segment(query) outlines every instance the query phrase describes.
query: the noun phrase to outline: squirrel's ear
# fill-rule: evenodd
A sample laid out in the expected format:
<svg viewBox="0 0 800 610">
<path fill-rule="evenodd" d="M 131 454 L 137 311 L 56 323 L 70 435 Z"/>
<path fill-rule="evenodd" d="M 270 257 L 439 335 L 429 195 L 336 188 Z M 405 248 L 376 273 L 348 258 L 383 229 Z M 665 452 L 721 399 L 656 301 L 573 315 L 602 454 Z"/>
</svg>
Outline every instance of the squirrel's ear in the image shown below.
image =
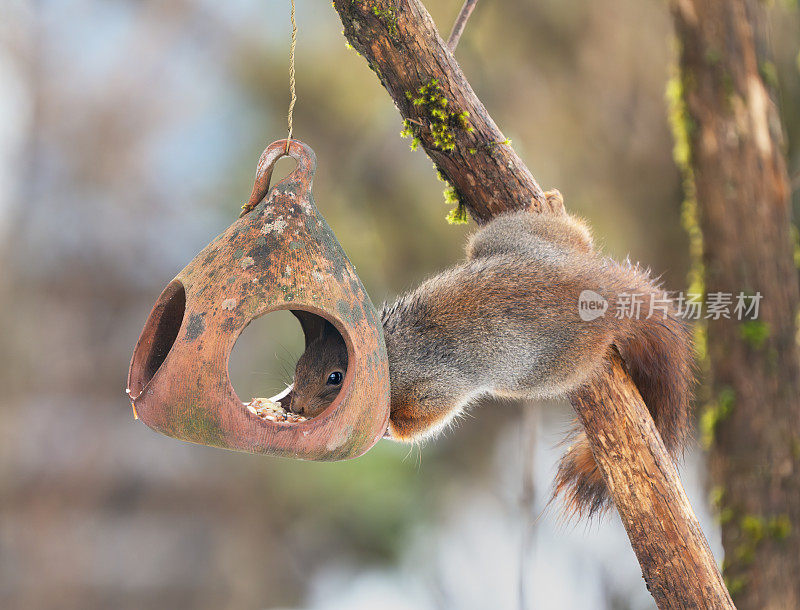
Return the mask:
<svg viewBox="0 0 800 610">
<path fill-rule="evenodd" d="M 292 310 L 291 312 L 300 322 L 305 338 L 305 342 L 306 348 L 312 342 L 323 335 L 327 326 L 331 326 L 329 322 L 322 317 L 300 310 Z"/>
<path fill-rule="evenodd" d="M 321 337 L 324 338 L 328 338 L 332 336 L 338 336 L 339 334 L 334 325 L 329 322 L 325 319 L 323 326 Z"/>
</svg>

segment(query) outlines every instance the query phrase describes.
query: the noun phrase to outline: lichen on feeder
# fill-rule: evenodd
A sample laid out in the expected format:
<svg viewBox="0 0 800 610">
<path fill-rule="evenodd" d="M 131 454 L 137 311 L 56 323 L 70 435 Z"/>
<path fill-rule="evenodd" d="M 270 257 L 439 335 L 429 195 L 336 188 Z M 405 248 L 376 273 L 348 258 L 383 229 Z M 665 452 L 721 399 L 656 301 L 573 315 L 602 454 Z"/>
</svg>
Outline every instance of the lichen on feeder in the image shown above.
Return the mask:
<svg viewBox="0 0 800 610">
<path fill-rule="evenodd" d="M 352 265 L 314 203 L 311 189 L 316 163 L 312 149 L 296 140 L 271 143 L 260 159 L 252 194 L 239 219 L 207 246 L 164 290 L 149 316 L 133 354 L 128 379 L 128 389 L 135 412 L 142 421 L 155 430 L 183 440 L 256 453 L 316 460 L 334 460 L 360 456 L 379 440 L 387 427 L 389 411 L 388 363 L 379 317 Z M 234 391 L 229 378 L 228 361 L 234 343 L 246 325 L 266 313 L 287 308 L 299 319 L 308 345 L 322 330 L 325 319 L 333 325 L 347 344 L 348 366 L 338 397 L 322 414 L 304 421 L 294 417 L 262 417 L 262 411 L 247 408 Z M 270 189 L 271 174 L 277 160 L 287 154 L 298 162 L 295 171 Z"/>
</svg>

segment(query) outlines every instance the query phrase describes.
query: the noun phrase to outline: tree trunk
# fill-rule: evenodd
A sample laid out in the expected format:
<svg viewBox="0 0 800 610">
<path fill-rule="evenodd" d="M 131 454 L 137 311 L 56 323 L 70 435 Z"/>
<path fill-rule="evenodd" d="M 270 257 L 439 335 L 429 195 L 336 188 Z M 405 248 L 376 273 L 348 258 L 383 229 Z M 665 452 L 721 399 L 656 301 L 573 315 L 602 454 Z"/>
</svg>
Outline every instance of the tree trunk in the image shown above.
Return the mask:
<svg viewBox="0 0 800 610">
<path fill-rule="evenodd" d="M 713 398 L 703 417 L 703 430 L 709 445 L 715 499 L 719 504 L 725 560 L 723 569 L 731 592 L 740 609 L 800 609 L 800 369 L 797 339 L 798 277 L 790 234 L 790 189 L 781 148 L 781 124 L 759 71 L 756 37 L 764 6 L 754 0 L 673 0 L 673 11 L 681 46 L 680 65 L 688 149 L 687 179 L 693 181 L 703 245 L 705 294 L 720 293 L 762 295 L 757 320 L 738 320 L 739 315 L 707 321 L 707 340 Z"/>
<path fill-rule="evenodd" d="M 529 208 L 540 213 L 561 214 L 564 208 L 550 205 L 533 176 L 505 139 L 469 85 L 460 67 L 438 34 L 429 14 L 418 0 L 334 0 L 334 7 L 341 17 L 346 38 L 367 61 L 393 99 L 406 123 L 406 129 L 423 147 L 445 179 L 452 185 L 455 197 L 479 224 L 498 214 L 515 209 Z M 660 608 L 730 608 L 734 607 L 672 463 L 648 412 L 619 355 L 613 351 L 597 384 L 573 396 L 571 401 L 584 426 L 595 457 L 629 535 L 648 587 Z"/>
</svg>

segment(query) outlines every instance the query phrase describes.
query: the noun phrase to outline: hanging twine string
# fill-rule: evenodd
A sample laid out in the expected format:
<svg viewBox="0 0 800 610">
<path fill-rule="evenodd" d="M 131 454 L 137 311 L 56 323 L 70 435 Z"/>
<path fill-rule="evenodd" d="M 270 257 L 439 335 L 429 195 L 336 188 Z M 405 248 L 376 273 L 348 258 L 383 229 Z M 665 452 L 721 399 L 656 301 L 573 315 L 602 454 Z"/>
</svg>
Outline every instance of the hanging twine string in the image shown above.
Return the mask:
<svg viewBox="0 0 800 610">
<path fill-rule="evenodd" d="M 290 15 L 292 28 L 289 55 L 289 78 L 290 100 L 288 109 L 287 124 L 287 136 L 284 154 L 289 155 L 290 146 L 292 138 L 293 128 L 293 112 L 296 101 L 295 70 L 295 51 L 297 35 L 297 28 L 295 18 L 295 0 L 291 0 L 291 8 Z M 240 218 L 250 212 L 258 203 L 258 201 L 252 201 L 252 194 L 251 200 L 244 204 L 241 208 Z M 261 166 L 259 165 L 256 181 L 260 179 Z"/>
<path fill-rule="evenodd" d="M 295 0 L 291 0 L 291 10 L 290 17 L 291 19 L 292 31 L 289 58 L 289 73 L 290 99 L 287 122 L 288 132 L 286 144 L 286 152 L 288 155 L 293 129 L 293 112 L 296 100 L 295 79 L 295 52 L 297 29 L 295 18 Z"/>
</svg>

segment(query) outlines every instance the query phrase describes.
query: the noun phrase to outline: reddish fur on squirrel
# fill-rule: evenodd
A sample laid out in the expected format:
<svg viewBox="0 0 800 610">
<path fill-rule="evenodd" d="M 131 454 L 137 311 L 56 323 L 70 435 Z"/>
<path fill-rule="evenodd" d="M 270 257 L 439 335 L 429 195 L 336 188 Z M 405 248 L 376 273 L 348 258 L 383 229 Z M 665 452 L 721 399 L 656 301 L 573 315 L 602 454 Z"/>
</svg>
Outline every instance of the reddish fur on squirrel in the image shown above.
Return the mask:
<svg viewBox="0 0 800 610">
<path fill-rule="evenodd" d="M 413 442 L 434 436 L 447 427 L 475 398 L 485 395 L 524 399 L 550 399 L 563 396 L 592 381 L 612 347 L 617 347 L 649 410 L 668 450 L 676 457 L 685 443 L 693 373 L 692 347 L 689 334 L 674 306 L 647 273 L 631 263 L 621 264 L 595 253 L 588 228 L 578 219 L 567 214 L 541 215 L 523 211 L 500 215 L 477 231 L 468 242 L 466 261 L 431 278 L 381 311 L 389 361 L 391 393 L 389 436 L 396 441 Z M 311 417 L 319 413 L 335 398 L 339 387 L 332 387 L 333 372 L 346 370 L 347 354 L 341 337 L 331 328 L 306 350 L 297 365 L 291 409 Z M 554 493 L 564 493 L 569 508 L 577 514 L 591 514 L 607 506 L 608 493 L 583 432 L 576 432 L 571 446 L 561 460 Z M 587 321 L 579 315 L 579 298 L 588 289 L 609 303 L 605 313 Z M 640 304 L 639 315 L 616 315 L 627 294 Z M 561 206 L 559 193 L 550 192 L 549 198 Z"/>
</svg>

